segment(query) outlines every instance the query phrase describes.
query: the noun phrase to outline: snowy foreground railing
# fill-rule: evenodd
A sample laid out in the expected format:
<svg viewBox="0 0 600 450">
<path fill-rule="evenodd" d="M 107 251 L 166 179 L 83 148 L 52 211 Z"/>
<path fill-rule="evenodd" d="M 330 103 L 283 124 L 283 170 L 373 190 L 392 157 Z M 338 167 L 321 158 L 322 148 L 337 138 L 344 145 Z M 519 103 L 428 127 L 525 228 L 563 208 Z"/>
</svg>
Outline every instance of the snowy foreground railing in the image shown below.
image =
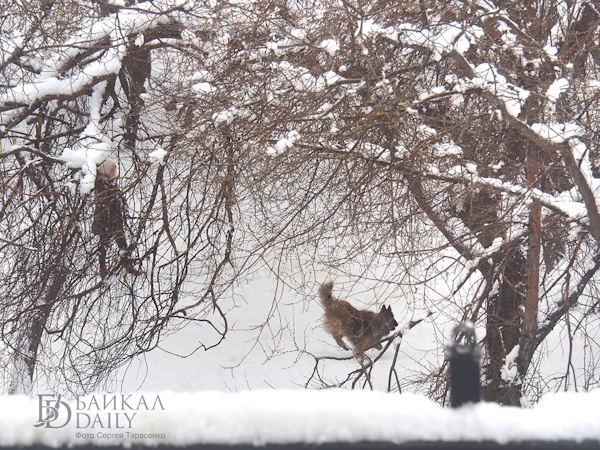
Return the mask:
<svg viewBox="0 0 600 450">
<path fill-rule="evenodd" d="M 459 408 L 446 408 L 418 395 L 361 391 L 331 390 L 319 391 L 287 390 L 283 391 L 252 391 L 236 393 L 212 392 L 193 393 L 113 394 L 97 394 L 67 401 L 57 395 L 49 394 L 34 398 L 19 396 L 0 397 L 0 448 L 85 447 L 100 445 L 114 448 L 136 446 L 186 447 L 190 449 L 245 448 L 265 445 L 268 449 L 337 448 L 371 449 L 382 448 L 499 448 L 504 444 L 510 444 L 506 448 L 600 448 L 600 391 L 582 394 L 568 393 L 547 395 L 532 409 L 504 407 L 488 403 L 468 404 Z"/>
</svg>

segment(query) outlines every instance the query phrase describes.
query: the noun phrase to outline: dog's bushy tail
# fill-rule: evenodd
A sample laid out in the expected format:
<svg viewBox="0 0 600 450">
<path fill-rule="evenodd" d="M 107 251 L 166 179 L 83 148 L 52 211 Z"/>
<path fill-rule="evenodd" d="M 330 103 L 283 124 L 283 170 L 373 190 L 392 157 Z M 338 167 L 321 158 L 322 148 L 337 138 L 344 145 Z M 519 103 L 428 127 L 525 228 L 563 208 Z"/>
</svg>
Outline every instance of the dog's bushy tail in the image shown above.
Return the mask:
<svg viewBox="0 0 600 450">
<path fill-rule="evenodd" d="M 333 299 L 332 294 L 333 284 L 332 280 L 327 282 L 323 283 L 320 287 L 318 291 L 318 295 L 320 299 L 322 304 L 325 305 L 328 303 Z"/>
</svg>

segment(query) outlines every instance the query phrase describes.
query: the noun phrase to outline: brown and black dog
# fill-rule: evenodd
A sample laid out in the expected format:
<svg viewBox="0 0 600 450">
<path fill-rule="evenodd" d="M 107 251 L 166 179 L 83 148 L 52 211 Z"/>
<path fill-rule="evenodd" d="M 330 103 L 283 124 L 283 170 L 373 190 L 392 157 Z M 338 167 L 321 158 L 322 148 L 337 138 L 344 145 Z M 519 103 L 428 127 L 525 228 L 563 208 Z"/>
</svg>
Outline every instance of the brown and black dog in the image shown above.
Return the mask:
<svg viewBox="0 0 600 450">
<path fill-rule="evenodd" d="M 364 355 L 364 351 L 374 346 L 378 349 L 383 348 L 378 342 L 395 329 L 398 325 L 389 306 L 384 305 L 378 313 L 366 310 L 358 310 L 349 303 L 343 300 L 333 298 L 332 294 L 333 282 L 326 282 L 319 287 L 318 295 L 325 309 L 324 318 L 324 327 L 332 336 L 340 347 L 346 350 L 351 350 L 341 338 L 346 337 L 352 344 L 357 355 Z"/>
</svg>

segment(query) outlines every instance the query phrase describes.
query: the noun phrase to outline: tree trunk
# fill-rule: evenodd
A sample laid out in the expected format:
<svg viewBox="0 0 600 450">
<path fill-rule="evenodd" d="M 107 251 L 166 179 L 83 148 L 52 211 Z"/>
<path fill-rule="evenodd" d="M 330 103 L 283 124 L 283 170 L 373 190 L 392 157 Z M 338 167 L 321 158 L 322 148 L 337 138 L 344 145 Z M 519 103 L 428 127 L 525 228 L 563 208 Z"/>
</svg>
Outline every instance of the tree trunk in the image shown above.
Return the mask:
<svg viewBox="0 0 600 450">
<path fill-rule="evenodd" d="M 529 211 L 529 225 L 528 248 L 526 267 L 526 290 L 518 362 L 518 370 L 521 379 L 525 376 L 536 348 L 536 337 L 538 326 L 539 278 L 540 268 L 541 240 L 541 203 L 537 200 L 533 200 Z M 531 142 L 528 147 L 527 162 L 527 177 L 530 189 L 540 188 L 540 161 L 539 148 Z"/>
<path fill-rule="evenodd" d="M 493 401 L 501 404 L 516 406 L 520 405 L 521 390 L 519 384 L 507 379 L 504 370 L 507 355 L 512 351 L 519 342 L 520 332 L 520 305 L 522 304 L 523 290 L 525 283 L 525 259 L 519 249 L 512 249 L 509 254 L 503 267 L 502 280 L 498 292 L 489 299 L 487 310 L 486 339 L 486 349 L 487 363 L 484 369 L 486 381 L 482 389 L 482 396 L 485 401 Z"/>
<path fill-rule="evenodd" d="M 15 350 L 15 354 L 13 360 L 13 366 L 8 391 L 8 395 L 21 394 L 27 394 L 31 393 L 39 349 L 45 329 L 52 307 L 57 301 L 61 290 L 67 278 L 67 270 L 59 270 L 54 274 L 52 282 L 42 303 L 38 307 L 34 307 L 27 315 L 29 319 L 22 322 L 23 329 L 19 335 L 19 341 Z"/>
</svg>

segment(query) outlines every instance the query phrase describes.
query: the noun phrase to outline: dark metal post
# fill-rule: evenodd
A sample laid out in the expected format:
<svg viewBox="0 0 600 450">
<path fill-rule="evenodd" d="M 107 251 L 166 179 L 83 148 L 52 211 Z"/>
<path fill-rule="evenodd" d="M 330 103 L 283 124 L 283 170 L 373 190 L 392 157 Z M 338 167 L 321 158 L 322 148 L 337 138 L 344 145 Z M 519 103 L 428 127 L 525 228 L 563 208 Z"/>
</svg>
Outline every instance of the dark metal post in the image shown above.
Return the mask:
<svg viewBox="0 0 600 450">
<path fill-rule="evenodd" d="M 476 340 L 473 323 L 469 321 L 460 324 L 454 328 L 451 341 L 446 348 L 446 355 L 449 361 L 450 383 L 450 407 L 458 407 L 468 402 L 476 403 L 480 401 L 480 369 L 481 349 Z M 460 336 L 464 336 L 464 342 L 460 344 L 457 340 Z"/>
</svg>

